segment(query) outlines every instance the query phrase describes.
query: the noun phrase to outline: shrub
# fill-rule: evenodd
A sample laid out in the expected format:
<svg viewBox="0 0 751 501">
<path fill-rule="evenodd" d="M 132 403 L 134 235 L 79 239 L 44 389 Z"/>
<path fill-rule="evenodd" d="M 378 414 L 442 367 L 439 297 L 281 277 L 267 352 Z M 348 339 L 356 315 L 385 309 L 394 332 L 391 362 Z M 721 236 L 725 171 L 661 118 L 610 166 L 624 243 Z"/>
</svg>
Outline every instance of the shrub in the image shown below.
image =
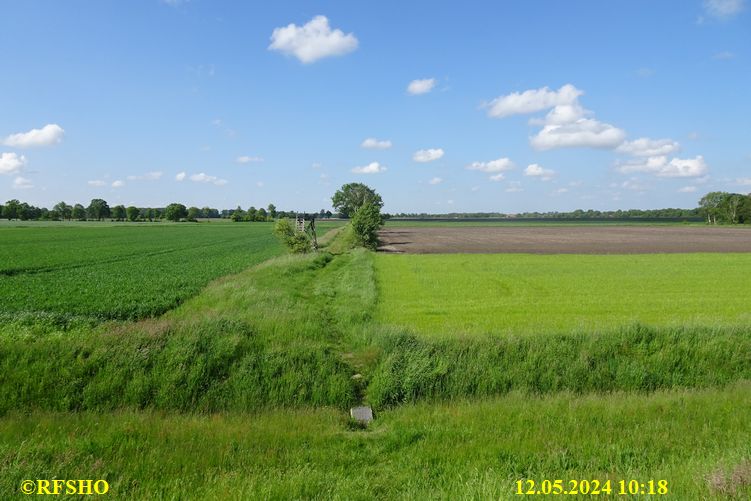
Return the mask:
<svg viewBox="0 0 751 501">
<path fill-rule="evenodd" d="M 309 236 L 305 233 L 296 231 L 289 219 L 285 218 L 280 220 L 275 224 L 274 233 L 285 245 L 291 253 L 307 253 L 312 251 L 312 243 Z"/>
<path fill-rule="evenodd" d="M 366 203 L 356 210 L 352 218 L 352 227 L 357 243 L 362 246 L 371 249 L 375 249 L 378 244 L 377 230 L 382 226 L 382 218 L 378 205 L 371 203 Z"/>
</svg>

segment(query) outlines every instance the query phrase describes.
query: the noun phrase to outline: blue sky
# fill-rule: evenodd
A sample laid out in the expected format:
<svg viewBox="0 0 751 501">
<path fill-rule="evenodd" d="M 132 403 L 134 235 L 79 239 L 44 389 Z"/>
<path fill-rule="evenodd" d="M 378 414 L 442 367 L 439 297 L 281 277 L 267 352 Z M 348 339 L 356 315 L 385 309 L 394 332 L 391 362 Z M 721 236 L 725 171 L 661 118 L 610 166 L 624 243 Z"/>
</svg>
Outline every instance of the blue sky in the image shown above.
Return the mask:
<svg viewBox="0 0 751 501">
<path fill-rule="evenodd" d="M 389 212 L 502 211 L 690 207 L 708 190 L 751 192 L 751 101 L 747 95 L 751 79 L 751 15 L 746 0 L 615 1 L 415 2 L 244 2 L 206 0 L 68 1 L 6 0 L 0 4 L 2 71 L 0 78 L 0 201 L 17 198 L 48 207 L 60 200 L 85 203 L 100 196 L 112 205 L 163 206 L 171 202 L 222 208 L 275 205 L 282 209 L 328 210 L 332 193 L 345 182 L 363 182 L 379 190 Z"/>
</svg>

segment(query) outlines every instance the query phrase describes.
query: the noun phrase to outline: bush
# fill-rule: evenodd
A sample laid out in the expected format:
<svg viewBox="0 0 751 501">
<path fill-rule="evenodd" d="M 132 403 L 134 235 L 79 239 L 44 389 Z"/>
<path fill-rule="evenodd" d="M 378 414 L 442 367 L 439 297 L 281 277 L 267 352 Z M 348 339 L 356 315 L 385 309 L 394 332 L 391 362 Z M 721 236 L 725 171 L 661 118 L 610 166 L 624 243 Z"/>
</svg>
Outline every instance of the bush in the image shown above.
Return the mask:
<svg viewBox="0 0 751 501">
<path fill-rule="evenodd" d="M 366 203 L 356 210 L 351 221 L 353 231 L 358 244 L 370 249 L 375 249 L 378 244 L 377 232 L 383 223 L 379 208 L 376 204 L 370 203 Z"/>
<path fill-rule="evenodd" d="M 305 233 L 296 231 L 289 219 L 284 218 L 279 220 L 276 224 L 274 230 L 274 234 L 283 242 L 290 252 L 295 253 L 307 253 L 312 251 L 312 243 L 309 236 Z"/>
</svg>

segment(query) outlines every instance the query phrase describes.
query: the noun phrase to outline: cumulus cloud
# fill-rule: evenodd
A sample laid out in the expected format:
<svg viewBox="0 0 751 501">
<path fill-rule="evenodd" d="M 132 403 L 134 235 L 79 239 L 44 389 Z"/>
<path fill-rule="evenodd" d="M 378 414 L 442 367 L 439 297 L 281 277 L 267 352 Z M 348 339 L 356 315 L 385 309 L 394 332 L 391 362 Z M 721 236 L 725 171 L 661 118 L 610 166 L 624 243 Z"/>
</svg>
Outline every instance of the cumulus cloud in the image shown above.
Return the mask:
<svg viewBox="0 0 751 501">
<path fill-rule="evenodd" d="M 235 161 L 240 164 L 246 164 L 251 163 L 262 162 L 265 160 L 261 157 L 255 156 L 247 156 L 243 155 L 245 156 L 238 156 Z"/>
<path fill-rule="evenodd" d="M 547 86 L 539 89 L 531 89 L 521 93 L 517 92 L 496 98 L 485 105 L 488 109 L 488 116 L 495 118 L 501 118 L 512 115 L 533 113 L 561 105 L 569 105 L 575 103 L 578 97 L 584 93 L 570 84 L 566 84 L 557 91 L 551 91 Z"/>
<path fill-rule="evenodd" d="M 159 171 L 152 171 L 142 175 L 130 175 L 126 177 L 127 180 L 132 181 L 154 181 L 159 180 L 163 176 L 163 172 Z"/>
<path fill-rule="evenodd" d="M 535 177 L 539 177 L 543 181 L 550 181 L 554 176 L 556 172 L 551 169 L 546 169 L 538 164 L 530 164 L 525 168 L 524 173 L 525 176 Z"/>
<path fill-rule="evenodd" d="M 703 176 L 708 172 L 708 167 L 703 157 L 700 155 L 692 159 L 688 159 L 672 158 L 669 162 L 667 156 L 660 156 L 650 157 L 645 160 L 617 165 L 617 170 L 622 173 L 636 173 L 638 172 L 651 174 L 661 177 L 698 177 Z"/>
<path fill-rule="evenodd" d="M 99 180 L 90 180 L 86 183 L 90 186 L 95 187 L 102 187 L 106 185 L 107 184 L 105 181 Z"/>
<path fill-rule="evenodd" d="M 489 176 L 490 181 L 499 182 L 505 179 L 505 175 L 503 173 L 500 173 Z"/>
<path fill-rule="evenodd" d="M 112 182 L 111 186 L 114 188 L 119 188 L 124 186 L 126 184 L 121 180 L 117 180 L 113 182 Z"/>
<path fill-rule="evenodd" d="M 435 87 L 436 81 L 433 77 L 428 79 L 417 79 L 410 82 L 407 87 L 407 92 L 412 95 L 417 95 L 424 94 L 429 92 Z"/>
<path fill-rule="evenodd" d="M 704 0 L 703 6 L 707 14 L 715 18 L 724 19 L 732 17 L 740 13 L 744 7 L 745 0 Z"/>
<path fill-rule="evenodd" d="M 622 182 L 619 186 L 624 189 L 635 191 L 646 191 L 650 187 L 643 183 L 637 178 L 634 177 Z"/>
<path fill-rule="evenodd" d="M 572 147 L 613 148 L 622 143 L 625 137 L 624 131 L 609 124 L 600 122 L 594 119 L 582 118 L 570 123 L 564 124 L 546 124 L 541 131 L 530 139 L 532 146 L 540 150 L 547 150 L 555 148 Z"/>
<path fill-rule="evenodd" d="M 175 177 L 176 181 L 181 182 L 185 180 L 187 175 L 185 171 L 178 173 Z"/>
<path fill-rule="evenodd" d="M 192 182 L 209 183 L 219 186 L 223 186 L 229 182 L 225 179 L 221 179 L 215 176 L 204 174 L 206 173 L 201 172 L 201 173 L 191 175 L 189 178 Z"/>
<path fill-rule="evenodd" d="M 14 189 L 29 189 L 34 187 L 31 180 L 20 176 L 18 176 L 14 179 L 13 186 Z"/>
<path fill-rule="evenodd" d="M 685 186 L 677 190 L 678 192 L 685 193 L 693 193 L 697 191 L 697 187 L 695 186 Z"/>
<path fill-rule="evenodd" d="M 584 93 L 569 83 L 552 92 L 548 87 L 512 93 L 495 99 L 486 105 L 490 117 L 499 118 L 519 114 L 528 114 L 550 109 L 544 119 L 535 119 L 530 122 L 543 127 L 536 135 L 530 138 L 531 145 L 537 149 L 543 150 L 570 147 L 614 148 L 622 143 L 625 137 L 625 132 L 617 127 L 591 118 L 592 112 L 583 108 L 577 100 Z"/>
<path fill-rule="evenodd" d="M 413 160 L 417 162 L 424 163 L 434 161 L 440 159 L 444 154 L 444 150 L 440 148 L 434 149 L 423 149 L 419 150 L 413 154 Z"/>
<path fill-rule="evenodd" d="M 357 49 L 358 41 L 353 33 L 346 34 L 339 29 L 332 30 L 326 16 L 318 15 L 302 26 L 298 26 L 292 23 L 284 27 L 275 28 L 271 37 L 271 43 L 267 49 L 294 56 L 303 63 L 308 64 L 327 57 L 344 55 Z"/>
<path fill-rule="evenodd" d="M 384 166 L 383 166 L 378 162 L 372 162 L 369 164 L 364 166 L 354 167 L 351 171 L 357 174 L 376 174 L 385 172 L 388 169 Z"/>
<path fill-rule="evenodd" d="M 433 177 L 432 179 L 427 182 L 431 185 L 435 185 L 439 184 L 443 182 L 443 179 L 439 177 Z"/>
<path fill-rule="evenodd" d="M 670 139 L 662 139 L 656 140 L 648 138 L 640 138 L 633 141 L 624 141 L 616 150 L 617 152 L 636 156 L 645 156 L 650 157 L 668 155 L 679 150 L 680 146 L 679 143 Z"/>
<path fill-rule="evenodd" d="M 21 155 L 20 156 L 12 152 L 7 152 L 5 153 L 0 153 L 0 174 L 15 174 L 21 171 L 26 164 L 26 160 L 25 156 Z"/>
<path fill-rule="evenodd" d="M 380 150 L 392 148 L 392 142 L 389 140 L 379 140 L 375 138 L 367 138 L 361 143 L 361 147 L 367 149 L 376 149 Z"/>
<path fill-rule="evenodd" d="M 64 135 L 64 130 L 58 124 L 48 124 L 40 129 L 33 129 L 27 132 L 12 134 L 6 137 L 1 143 L 11 147 L 26 148 L 53 145 L 61 142 Z"/>
<path fill-rule="evenodd" d="M 471 170 L 475 170 L 488 173 L 496 173 L 510 170 L 515 167 L 514 163 L 507 157 L 503 157 L 487 162 L 474 162 L 466 166 L 466 169 Z"/>
</svg>

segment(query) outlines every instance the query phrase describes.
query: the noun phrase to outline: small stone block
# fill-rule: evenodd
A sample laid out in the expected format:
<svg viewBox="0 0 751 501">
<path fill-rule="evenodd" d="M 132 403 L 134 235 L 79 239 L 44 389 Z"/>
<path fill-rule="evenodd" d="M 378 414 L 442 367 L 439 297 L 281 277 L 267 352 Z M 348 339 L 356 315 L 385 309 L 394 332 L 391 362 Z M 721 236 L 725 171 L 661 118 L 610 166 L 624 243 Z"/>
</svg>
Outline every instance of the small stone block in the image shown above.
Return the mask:
<svg viewBox="0 0 751 501">
<path fill-rule="evenodd" d="M 373 416 L 372 409 L 367 406 L 358 406 L 350 409 L 350 414 L 351 418 L 359 422 L 367 424 L 373 420 Z"/>
</svg>

